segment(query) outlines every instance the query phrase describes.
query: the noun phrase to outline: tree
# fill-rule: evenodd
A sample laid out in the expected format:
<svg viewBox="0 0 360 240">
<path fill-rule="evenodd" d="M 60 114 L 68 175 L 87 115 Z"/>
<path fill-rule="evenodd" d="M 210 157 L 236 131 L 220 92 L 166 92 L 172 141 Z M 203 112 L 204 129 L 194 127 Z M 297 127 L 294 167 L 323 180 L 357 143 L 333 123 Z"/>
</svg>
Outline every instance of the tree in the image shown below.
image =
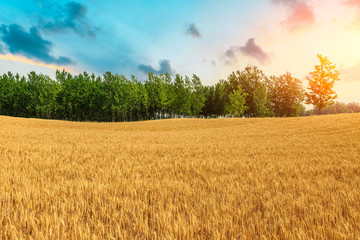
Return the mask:
<svg viewBox="0 0 360 240">
<path fill-rule="evenodd" d="M 335 102 L 334 104 L 327 107 L 323 109 L 322 110 L 321 114 L 323 115 L 332 114 L 349 113 L 351 112 L 347 105 L 348 104 L 346 104 L 342 102 Z"/>
<path fill-rule="evenodd" d="M 268 97 L 270 101 L 270 106 L 276 117 L 285 117 L 298 116 L 302 112 L 304 107 L 302 103 L 304 100 L 305 95 L 304 90 L 302 83 L 299 79 L 292 77 L 290 73 L 288 72 L 278 77 L 274 76 L 270 76 L 267 81 L 268 89 Z"/>
<path fill-rule="evenodd" d="M 226 87 L 226 81 L 222 80 L 219 81 L 219 82 L 215 84 L 214 101 L 214 110 L 213 114 L 218 116 L 221 115 L 225 115 L 225 107 L 228 101 L 228 93 Z"/>
<path fill-rule="evenodd" d="M 142 112 L 142 116 L 141 120 L 144 119 L 149 119 L 149 107 L 150 101 L 149 103 L 149 98 L 145 85 L 144 85 L 140 82 L 138 82 L 138 86 L 140 97 L 140 98 L 142 109 L 141 109 L 143 113 Z"/>
<path fill-rule="evenodd" d="M 165 80 L 165 75 L 161 74 L 157 76 L 153 76 L 155 77 L 155 81 L 157 88 L 157 94 L 158 102 L 157 100 L 158 106 L 158 110 L 160 110 L 160 115 L 161 115 L 167 112 L 169 104 L 168 92 L 168 88 L 166 84 L 167 83 Z"/>
<path fill-rule="evenodd" d="M 306 93 L 306 103 L 314 105 L 318 110 L 319 115 L 322 109 L 330 105 L 334 104 L 334 99 L 336 99 L 337 95 L 333 89 L 334 83 L 335 81 L 339 80 L 339 74 L 337 70 L 335 70 L 336 65 L 329 61 L 327 57 L 323 57 L 321 54 L 317 55 L 320 61 L 320 65 L 315 65 L 315 71 L 309 73 L 310 76 L 306 77 L 309 82 L 308 90 L 311 92 Z"/>
<path fill-rule="evenodd" d="M 176 114 L 183 114 L 183 109 L 184 111 L 186 103 L 186 99 L 185 92 L 186 94 L 185 82 L 183 78 L 178 74 L 176 74 L 174 82 L 174 94 L 175 92 L 174 99 L 173 103 L 174 105 L 173 107 L 175 115 Z"/>
<path fill-rule="evenodd" d="M 243 90 L 248 94 L 246 98 L 246 106 L 249 108 L 245 111 L 245 115 L 252 117 L 262 117 L 272 115 L 268 106 L 268 101 L 266 81 L 267 77 L 265 75 L 261 70 L 256 67 L 247 67 L 243 70 L 234 72 L 228 77 L 228 84 L 229 88 L 228 92 L 230 93 L 240 85 Z"/>
<path fill-rule="evenodd" d="M 348 108 L 350 111 L 350 112 L 355 113 L 356 113 L 360 112 L 360 104 L 358 103 L 352 102 L 347 104 Z"/>
<path fill-rule="evenodd" d="M 245 105 L 246 101 L 246 98 L 248 94 L 243 91 L 240 85 L 239 84 L 238 88 L 231 93 L 229 95 L 229 103 L 226 107 L 226 112 L 234 116 L 240 116 L 249 108 Z"/>
<path fill-rule="evenodd" d="M 204 106 L 202 110 L 202 114 L 207 117 L 215 114 L 215 87 L 213 86 L 205 86 L 204 89 L 205 101 Z"/>
<path fill-rule="evenodd" d="M 192 88 L 192 95 L 191 93 L 192 98 L 191 103 L 191 111 L 193 116 L 198 116 L 200 113 L 205 104 L 205 95 L 202 84 L 199 77 L 194 74 L 191 80 Z"/>
</svg>

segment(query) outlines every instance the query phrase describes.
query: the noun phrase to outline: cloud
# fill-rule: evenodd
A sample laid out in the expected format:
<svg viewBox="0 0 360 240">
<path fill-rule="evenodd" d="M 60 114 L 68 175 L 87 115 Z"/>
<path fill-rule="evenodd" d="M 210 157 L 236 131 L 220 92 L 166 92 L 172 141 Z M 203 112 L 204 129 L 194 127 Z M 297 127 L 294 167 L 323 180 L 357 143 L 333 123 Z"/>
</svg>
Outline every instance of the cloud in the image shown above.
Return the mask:
<svg viewBox="0 0 360 240">
<path fill-rule="evenodd" d="M 30 65 L 38 66 L 46 68 L 55 70 L 59 69 L 59 66 L 54 64 L 49 64 L 41 62 L 27 58 L 23 56 L 18 55 L 14 55 L 7 53 L 4 54 L 6 55 L 1 55 L 0 53 L 0 59 L 2 60 L 11 61 L 29 64 Z M 68 72 L 72 72 L 74 71 L 70 68 L 63 66 L 61 66 L 61 69 L 65 69 Z"/>
<path fill-rule="evenodd" d="M 244 47 L 240 47 L 240 51 L 244 54 L 254 58 L 258 60 L 261 63 L 263 63 L 268 60 L 268 54 L 263 51 L 260 46 L 256 45 L 255 42 L 254 38 L 250 38 Z"/>
<path fill-rule="evenodd" d="M 358 14 L 356 15 L 358 15 L 357 19 L 354 20 L 350 27 L 354 29 L 358 30 L 360 25 L 360 0 L 346 0 L 348 1 L 344 1 L 343 4 L 351 8 L 356 8 Z"/>
<path fill-rule="evenodd" d="M 360 0 L 349 0 L 342 2 L 346 5 L 352 6 L 356 6 L 360 7 Z"/>
<path fill-rule="evenodd" d="M 195 23 L 191 23 L 190 25 L 189 23 L 186 30 L 186 34 L 189 35 L 190 35 L 196 38 L 201 38 L 201 35 L 199 31 L 195 25 Z"/>
<path fill-rule="evenodd" d="M 305 1 L 307 0 L 271 0 L 272 3 L 285 6 L 288 10 L 289 11 L 288 15 L 284 21 L 281 23 L 291 30 L 294 30 L 310 26 L 311 25 L 315 22 L 315 16 L 312 7 Z"/>
<path fill-rule="evenodd" d="M 5 54 L 5 50 L 3 46 L 0 44 L 0 54 Z"/>
<path fill-rule="evenodd" d="M 234 46 L 233 46 L 229 48 L 225 53 L 226 56 L 230 58 L 235 58 L 236 56 L 235 54 L 238 50 L 239 52 L 240 47 Z"/>
<path fill-rule="evenodd" d="M 228 58 L 232 59 L 236 58 L 237 51 L 238 52 L 239 52 L 250 57 L 254 58 L 258 61 L 263 64 L 267 62 L 269 59 L 269 57 L 267 53 L 263 51 L 261 47 L 255 44 L 255 42 L 254 38 L 249 38 L 245 46 L 233 46 L 228 49 L 225 53 L 225 54 Z"/>
<path fill-rule="evenodd" d="M 152 72 L 154 74 L 162 74 L 169 73 L 170 75 L 174 75 L 175 73 L 175 72 L 171 67 L 170 62 L 171 61 L 163 59 L 165 60 L 160 60 L 159 63 L 160 67 L 159 70 L 155 70 L 151 65 L 139 65 L 138 67 L 140 71 L 146 74 L 147 74 L 150 72 Z"/>
<path fill-rule="evenodd" d="M 217 64 L 215 60 L 213 60 L 203 59 L 204 64 L 205 63 L 209 63 L 212 67 L 216 67 Z"/>
<path fill-rule="evenodd" d="M 53 45 L 51 41 L 45 40 L 41 37 L 39 32 L 36 27 L 30 28 L 28 32 L 23 28 L 19 25 L 15 24 L 9 25 L 11 26 L 3 25 L 0 28 L 0 33 L 1 39 L 7 46 L 9 52 L 13 54 L 19 54 L 27 57 L 33 59 L 49 64 L 53 64 L 62 65 L 66 66 L 74 63 L 71 59 L 61 56 L 57 58 L 50 55 Z"/>
<path fill-rule="evenodd" d="M 88 10 L 86 6 L 82 4 L 75 2 L 70 2 L 65 5 L 65 7 L 59 6 L 60 10 L 56 15 L 51 17 L 51 20 L 46 19 L 46 20 L 42 19 L 38 26 L 44 31 L 50 32 L 57 33 L 69 30 L 72 30 L 82 36 L 87 36 L 96 37 L 95 28 L 90 23 L 86 15 Z M 54 10 L 46 8 L 51 12 Z"/>
<path fill-rule="evenodd" d="M 340 79 L 347 82 L 351 82 L 360 81 L 360 62 L 359 62 L 351 67 L 347 68 L 339 68 L 339 70 L 340 76 L 339 74 Z"/>
<path fill-rule="evenodd" d="M 273 2 L 275 4 L 286 4 L 284 5 L 289 4 L 293 4 L 291 3 L 296 2 L 299 0 L 271 0 L 271 2 Z"/>
</svg>

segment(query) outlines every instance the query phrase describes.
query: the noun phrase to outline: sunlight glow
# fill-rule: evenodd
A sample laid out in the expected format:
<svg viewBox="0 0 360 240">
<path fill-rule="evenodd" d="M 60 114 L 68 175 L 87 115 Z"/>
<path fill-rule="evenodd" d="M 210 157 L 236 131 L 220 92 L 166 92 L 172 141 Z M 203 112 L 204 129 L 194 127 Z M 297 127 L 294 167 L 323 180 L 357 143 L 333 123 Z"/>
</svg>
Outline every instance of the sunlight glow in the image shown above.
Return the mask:
<svg viewBox="0 0 360 240">
<path fill-rule="evenodd" d="M 48 64 L 40 62 L 37 62 L 31 59 L 26 58 L 26 57 L 9 54 L 5 54 L 5 55 L 0 54 L 0 59 L 9 61 L 13 61 L 20 62 L 33 65 L 55 70 L 60 69 L 62 70 L 63 69 L 68 72 L 72 73 L 73 71 L 73 70 L 67 67 L 53 64 Z"/>
</svg>

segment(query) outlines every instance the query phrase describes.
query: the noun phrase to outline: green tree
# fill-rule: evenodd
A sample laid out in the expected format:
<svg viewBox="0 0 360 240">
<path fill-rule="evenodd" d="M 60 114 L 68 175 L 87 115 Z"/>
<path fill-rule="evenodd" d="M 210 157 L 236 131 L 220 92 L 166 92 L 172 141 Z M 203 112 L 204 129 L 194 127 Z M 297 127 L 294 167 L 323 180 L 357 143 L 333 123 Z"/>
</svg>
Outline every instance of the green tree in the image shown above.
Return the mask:
<svg viewBox="0 0 360 240">
<path fill-rule="evenodd" d="M 159 111 L 158 106 L 158 92 L 157 85 L 154 74 L 150 72 L 149 71 L 147 80 L 145 82 L 145 86 L 146 92 L 148 96 L 149 102 L 149 114 L 150 116 L 154 116 L 155 112 Z"/>
<path fill-rule="evenodd" d="M 200 113 L 205 104 L 205 95 L 203 87 L 199 77 L 194 74 L 191 80 L 192 93 L 191 96 L 191 111 L 193 116 L 199 116 Z"/>
<path fill-rule="evenodd" d="M 107 80 L 107 85 L 111 92 L 109 102 L 108 100 L 113 116 L 113 121 L 127 121 L 128 119 L 128 114 L 130 106 L 127 80 L 125 76 L 117 74 L 112 74 L 111 72 L 107 72 L 104 76 L 104 79 L 106 76 Z"/>
<path fill-rule="evenodd" d="M 168 110 L 169 104 L 169 100 L 167 83 L 165 79 L 166 76 L 162 74 L 161 74 L 157 76 L 154 76 L 156 85 L 157 93 L 157 106 L 159 107 L 156 109 L 160 111 L 160 114 L 166 113 Z"/>
<path fill-rule="evenodd" d="M 318 54 L 317 56 L 320 62 L 320 65 L 315 65 L 315 71 L 309 73 L 310 76 L 306 77 L 309 82 L 309 86 L 308 88 L 309 92 L 306 93 L 306 103 L 314 105 L 318 110 L 319 115 L 322 109 L 330 105 L 334 104 L 334 99 L 336 99 L 337 95 L 333 89 L 335 81 L 340 80 L 338 71 L 335 69 L 336 65 L 329 61 L 327 57 L 323 57 L 322 55 Z"/>
<path fill-rule="evenodd" d="M 177 114 L 183 114 L 186 109 L 186 99 L 187 97 L 185 96 L 186 92 L 185 82 L 183 77 L 178 74 L 176 74 L 175 79 L 173 84 L 174 90 L 174 98 L 173 105 L 174 113 Z"/>
<path fill-rule="evenodd" d="M 267 90 L 266 81 L 267 77 L 261 70 L 256 67 L 247 67 L 242 71 L 233 72 L 228 78 L 228 93 L 230 93 L 240 85 L 244 92 L 248 93 L 246 100 L 246 106 L 249 108 L 245 111 L 245 115 L 252 117 L 262 117 L 272 115 L 271 110 L 268 106 L 268 94 Z"/>
<path fill-rule="evenodd" d="M 136 83 L 138 84 L 139 98 L 141 103 L 139 111 L 141 112 L 140 117 L 139 115 L 139 120 L 148 119 L 149 119 L 149 97 L 146 89 L 144 85 L 140 82 Z"/>
<path fill-rule="evenodd" d="M 204 106 L 202 110 L 202 114 L 207 117 L 215 114 L 215 87 L 213 86 L 206 86 L 204 87 L 205 101 Z"/>
<path fill-rule="evenodd" d="M 15 114 L 16 110 L 16 101 L 17 95 L 19 88 L 19 84 L 16 84 L 15 78 L 13 74 L 9 72 L 0 77 L 0 114 L 16 116 Z M 21 111 L 25 110 L 25 106 L 18 109 Z"/>
<path fill-rule="evenodd" d="M 226 104 L 226 112 L 234 116 L 240 116 L 249 108 L 245 105 L 246 101 L 246 98 L 248 94 L 243 91 L 240 85 L 239 84 L 238 88 L 231 93 L 229 95 L 229 102 L 227 106 Z"/>
<path fill-rule="evenodd" d="M 221 80 L 215 85 L 214 102 L 214 114 L 218 116 L 220 115 L 224 115 L 226 114 L 225 107 L 228 101 L 227 83 L 223 80 Z"/>
<path fill-rule="evenodd" d="M 295 78 L 288 72 L 278 77 L 274 76 L 270 76 L 267 81 L 268 89 L 268 97 L 270 101 L 270 106 L 276 116 L 281 117 L 299 116 L 299 114 L 303 111 L 304 107 L 302 103 L 304 102 L 305 92 L 302 83 L 299 79 Z"/>
</svg>

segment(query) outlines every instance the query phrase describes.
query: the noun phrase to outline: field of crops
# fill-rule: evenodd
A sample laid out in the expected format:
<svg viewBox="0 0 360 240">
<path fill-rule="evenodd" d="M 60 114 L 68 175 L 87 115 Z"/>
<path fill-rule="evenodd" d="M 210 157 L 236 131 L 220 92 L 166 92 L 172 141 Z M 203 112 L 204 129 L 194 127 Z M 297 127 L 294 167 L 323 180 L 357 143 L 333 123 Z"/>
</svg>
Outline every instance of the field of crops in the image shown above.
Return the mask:
<svg viewBox="0 0 360 240">
<path fill-rule="evenodd" d="M 259 239 L 360 239 L 360 114 L 339 115 L 297 118 L 239 119 L 216 119 L 210 120 L 184 119 L 126 123 L 86 123 L 16 118 L 0 116 L 0 239 Z"/>
</svg>

